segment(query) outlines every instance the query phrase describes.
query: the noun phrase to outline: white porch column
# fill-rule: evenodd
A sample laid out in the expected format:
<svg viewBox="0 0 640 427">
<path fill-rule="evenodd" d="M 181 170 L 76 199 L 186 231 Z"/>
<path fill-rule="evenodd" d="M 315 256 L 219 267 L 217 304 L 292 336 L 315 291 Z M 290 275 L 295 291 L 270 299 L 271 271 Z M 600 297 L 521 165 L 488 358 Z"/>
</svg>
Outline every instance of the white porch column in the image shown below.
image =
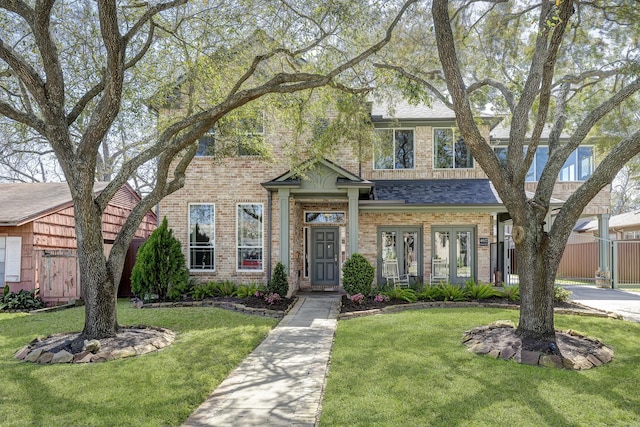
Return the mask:
<svg viewBox="0 0 640 427">
<path fill-rule="evenodd" d="M 359 227 L 358 218 L 358 212 L 359 188 L 348 188 L 348 201 L 349 221 L 348 225 L 349 243 L 349 255 L 353 255 L 353 254 L 358 252 L 358 231 Z"/>
<path fill-rule="evenodd" d="M 279 203 L 279 209 L 280 213 L 279 217 L 280 223 L 280 255 L 279 257 L 281 262 L 285 268 L 286 273 L 289 274 L 289 257 L 290 247 L 289 243 L 290 237 L 290 210 L 289 203 L 290 189 L 286 188 L 278 189 Z"/>
</svg>

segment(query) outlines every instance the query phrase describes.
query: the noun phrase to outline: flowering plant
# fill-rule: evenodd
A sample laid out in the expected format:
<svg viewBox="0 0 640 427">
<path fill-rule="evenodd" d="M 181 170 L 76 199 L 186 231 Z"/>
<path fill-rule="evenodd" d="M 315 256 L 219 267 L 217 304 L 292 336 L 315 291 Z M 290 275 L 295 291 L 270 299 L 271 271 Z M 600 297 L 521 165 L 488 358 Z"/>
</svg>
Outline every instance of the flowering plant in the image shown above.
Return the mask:
<svg viewBox="0 0 640 427">
<path fill-rule="evenodd" d="M 264 296 L 265 301 L 270 305 L 274 304 L 276 302 L 281 300 L 281 298 L 279 294 L 277 293 L 269 293 Z"/>
<path fill-rule="evenodd" d="M 255 292 L 254 296 L 260 298 L 264 296 L 264 292 L 263 292 L 259 290 Z"/>
<path fill-rule="evenodd" d="M 379 303 L 382 302 L 389 302 L 390 298 L 386 295 L 379 293 L 375 296 L 374 301 Z"/>
<path fill-rule="evenodd" d="M 351 296 L 350 299 L 353 302 L 360 305 L 361 304 L 363 304 L 365 300 L 365 296 L 361 293 L 357 293 L 357 294 Z"/>
</svg>

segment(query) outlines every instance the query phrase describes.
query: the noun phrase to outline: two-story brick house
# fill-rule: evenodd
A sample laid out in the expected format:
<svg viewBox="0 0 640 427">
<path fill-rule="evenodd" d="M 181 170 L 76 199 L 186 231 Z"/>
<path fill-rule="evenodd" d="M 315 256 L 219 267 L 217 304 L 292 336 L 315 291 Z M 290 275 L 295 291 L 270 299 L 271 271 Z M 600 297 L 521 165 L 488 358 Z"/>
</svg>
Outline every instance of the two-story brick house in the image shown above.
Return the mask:
<svg viewBox="0 0 640 427">
<path fill-rule="evenodd" d="M 288 268 L 291 293 L 299 289 L 336 289 L 340 284 L 341 265 L 350 254 L 361 253 L 376 267 L 378 283 L 382 282 L 382 262 L 389 257 L 397 259 L 400 271 L 417 281 L 430 279 L 434 259 L 444 261 L 448 281 L 460 284 L 470 279 L 487 282 L 494 281 L 494 270 L 501 270 L 503 262 L 504 223 L 509 217 L 493 186 L 468 151 L 457 131 L 454 112 L 440 104 L 431 107 L 397 104 L 390 115 L 387 106 L 373 104 L 371 112 L 377 143 L 372 155 L 360 161 L 344 147 L 336 158 L 315 161 L 300 175 L 283 153 L 282 147 L 293 134 L 265 118 L 263 126 L 255 126 L 255 134 L 274 146 L 275 160 L 267 161 L 241 149 L 237 157 L 213 163 L 205 148 L 214 138 L 202 138 L 199 154 L 189 167 L 184 188 L 164 199 L 160 205 L 160 216 L 166 216 L 177 237 L 182 240 L 191 274 L 203 280 L 230 280 L 240 283 L 266 283 L 276 262 L 280 261 Z M 593 147 L 581 147 L 567 163 L 565 175 L 557 185 L 559 194 L 569 191 L 590 175 L 594 165 Z M 488 116 L 482 118 L 484 138 L 495 142 L 498 155 L 502 154 L 503 134 L 491 134 L 499 120 Z M 536 170 L 544 165 L 544 146 L 540 148 L 528 180 L 535 186 Z M 588 214 L 598 213 L 605 207 L 600 198 Z M 554 199 L 552 209 L 561 207 L 562 201 Z M 601 195 L 608 210 L 608 191 Z"/>
</svg>

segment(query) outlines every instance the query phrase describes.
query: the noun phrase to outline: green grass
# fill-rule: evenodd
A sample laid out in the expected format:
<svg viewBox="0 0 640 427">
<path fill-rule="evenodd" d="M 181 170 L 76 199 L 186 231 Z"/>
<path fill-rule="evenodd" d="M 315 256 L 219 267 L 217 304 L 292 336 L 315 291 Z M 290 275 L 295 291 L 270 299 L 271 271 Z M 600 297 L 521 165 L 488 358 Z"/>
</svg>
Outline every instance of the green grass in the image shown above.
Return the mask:
<svg viewBox="0 0 640 427">
<path fill-rule="evenodd" d="M 586 371 L 555 370 L 529 366 L 472 354 L 460 342 L 464 330 L 500 319 L 510 319 L 517 323 L 518 311 L 491 309 L 432 309 L 358 318 L 339 322 L 320 422 L 321 426 L 476 426 L 499 425 L 536 426 L 623 426 L 640 425 L 640 325 L 617 320 L 572 316 L 555 316 L 558 329 L 573 329 L 604 341 L 615 349 L 615 358 L 610 364 Z"/>
<path fill-rule="evenodd" d="M 94 364 L 38 365 L 16 361 L 13 356 L 16 351 L 33 339 L 54 333 L 80 331 L 84 321 L 84 309 L 80 307 L 62 311 L 36 315 L 0 313 L 0 426 L 153 426 L 181 424 L 189 415 L 247 354 L 256 347 L 276 323 L 275 319 L 263 318 L 212 308 L 131 309 L 128 302 L 121 301 L 118 305 L 119 323 L 123 325 L 150 325 L 168 328 L 176 332 L 176 340 L 173 345 L 160 351 L 133 358 Z"/>
</svg>

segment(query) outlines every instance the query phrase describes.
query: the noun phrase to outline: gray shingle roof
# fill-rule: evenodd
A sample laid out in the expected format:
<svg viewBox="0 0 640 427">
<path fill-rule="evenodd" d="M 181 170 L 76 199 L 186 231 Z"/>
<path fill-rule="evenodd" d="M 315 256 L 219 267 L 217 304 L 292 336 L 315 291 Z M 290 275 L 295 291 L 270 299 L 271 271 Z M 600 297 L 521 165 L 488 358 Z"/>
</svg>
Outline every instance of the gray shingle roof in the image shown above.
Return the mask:
<svg viewBox="0 0 640 427">
<path fill-rule="evenodd" d="M 402 203 L 414 205 L 502 205 L 502 202 L 490 181 L 486 179 L 432 179 L 428 180 L 374 180 L 374 200 L 383 201 L 396 201 Z"/>
<path fill-rule="evenodd" d="M 0 183 L 0 225 L 20 225 L 51 211 L 70 205 L 72 200 L 69 188 L 67 183 Z M 106 182 L 99 182 L 94 184 L 94 190 L 98 192 L 104 189 L 108 183 Z"/>
</svg>

